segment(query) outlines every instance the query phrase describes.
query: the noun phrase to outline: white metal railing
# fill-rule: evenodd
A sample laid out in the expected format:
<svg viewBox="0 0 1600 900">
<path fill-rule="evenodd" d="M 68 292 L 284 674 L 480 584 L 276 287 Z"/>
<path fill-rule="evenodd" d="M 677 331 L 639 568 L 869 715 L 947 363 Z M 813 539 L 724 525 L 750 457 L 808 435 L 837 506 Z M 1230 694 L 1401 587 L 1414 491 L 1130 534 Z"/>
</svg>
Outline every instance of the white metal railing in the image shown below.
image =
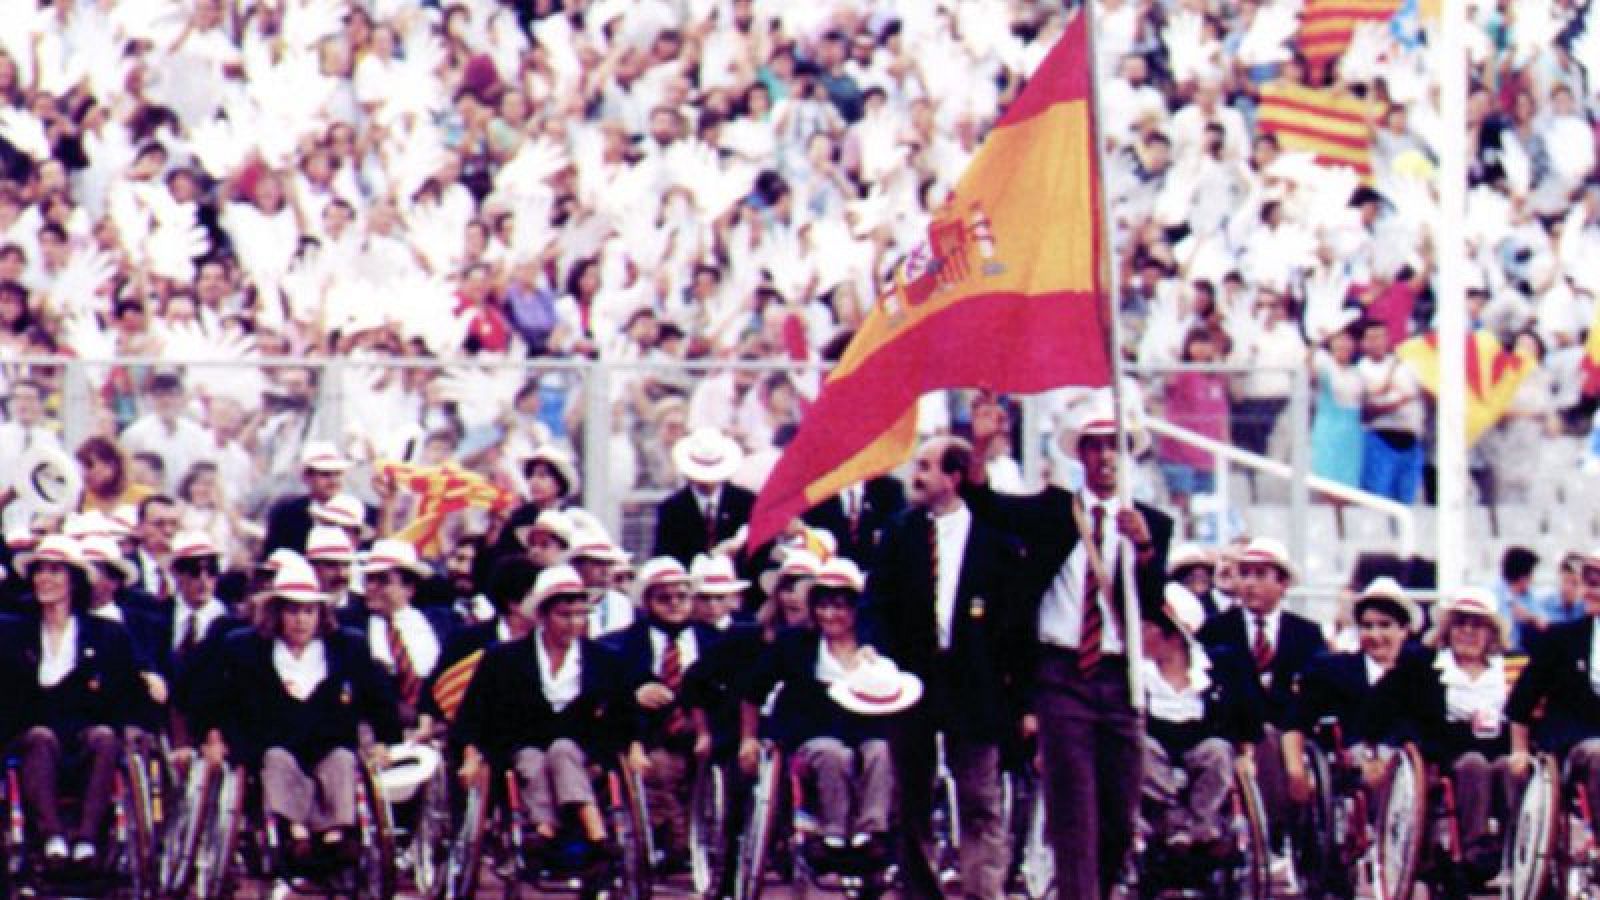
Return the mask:
<svg viewBox="0 0 1600 900">
<path fill-rule="evenodd" d="M 1218 441 L 1177 425 L 1153 417 L 1145 421 L 1144 426 L 1156 434 L 1212 453 L 1219 458 L 1219 484 L 1226 484 L 1227 466 L 1236 465 L 1282 479 L 1293 480 L 1296 474 L 1292 466 Z M 1416 531 L 1414 514 L 1410 506 L 1307 472 L 1304 483 L 1312 490 L 1349 503 L 1372 509 L 1395 520 L 1400 555 L 1407 557 L 1414 556 L 1416 547 Z"/>
</svg>

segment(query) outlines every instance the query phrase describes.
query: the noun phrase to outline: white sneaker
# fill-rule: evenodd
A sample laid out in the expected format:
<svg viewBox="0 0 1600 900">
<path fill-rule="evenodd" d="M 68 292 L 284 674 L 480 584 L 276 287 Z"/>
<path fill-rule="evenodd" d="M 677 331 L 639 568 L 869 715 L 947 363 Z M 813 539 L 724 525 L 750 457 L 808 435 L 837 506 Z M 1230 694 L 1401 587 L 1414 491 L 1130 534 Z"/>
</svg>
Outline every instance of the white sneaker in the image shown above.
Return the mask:
<svg viewBox="0 0 1600 900">
<path fill-rule="evenodd" d="M 96 849 L 94 843 L 87 841 L 79 841 L 73 844 L 71 857 L 74 864 L 82 864 L 92 862 L 96 854 Z"/>
<path fill-rule="evenodd" d="M 66 861 L 69 856 L 69 848 L 65 839 L 59 835 L 48 838 L 44 846 L 44 855 L 47 860 L 56 861 Z"/>
</svg>

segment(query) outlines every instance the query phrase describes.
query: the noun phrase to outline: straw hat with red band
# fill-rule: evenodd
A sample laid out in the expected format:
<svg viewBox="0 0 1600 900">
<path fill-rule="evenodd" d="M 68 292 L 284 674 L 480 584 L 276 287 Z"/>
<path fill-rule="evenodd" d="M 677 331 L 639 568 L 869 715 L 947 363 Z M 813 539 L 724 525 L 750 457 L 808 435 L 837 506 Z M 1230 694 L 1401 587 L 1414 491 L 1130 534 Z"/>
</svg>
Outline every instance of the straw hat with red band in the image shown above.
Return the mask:
<svg viewBox="0 0 1600 900">
<path fill-rule="evenodd" d="M 784 551 L 780 565 L 761 574 L 758 580 L 762 591 L 770 595 L 777 588 L 779 581 L 787 578 L 806 579 L 813 578 L 822 565 L 822 561 L 816 555 L 807 549 L 795 547 Z"/>
<path fill-rule="evenodd" d="M 360 564 L 364 576 L 395 570 L 407 571 L 419 578 L 427 578 L 433 574 L 432 568 L 419 559 L 415 546 L 407 541 L 391 539 L 383 539 L 375 542 L 367 553 L 361 555 Z"/>
<path fill-rule="evenodd" d="M 703 484 L 714 484 L 726 482 L 737 472 L 743 461 L 743 452 L 738 443 L 717 428 L 699 428 L 677 441 L 672 450 L 672 458 L 679 473 L 690 481 Z"/>
<path fill-rule="evenodd" d="M 321 589 L 316 575 L 307 560 L 297 554 L 280 556 L 268 596 L 295 603 L 330 603 L 330 596 Z"/>
<path fill-rule="evenodd" d="M 573 540 L 573 528 L 570 519 L 560 510 L 547 509 L 541 512 L 533 523 L 515 528 L 514 534 L 518 542 L 525 547 L 534 533 L 539 532 L 552 536 L 569 548 Z"/>
<path fill-rule="evenodd" d="M 18 555 L 15 559 L 15 565 L 18 572 L 28 577 L 32 565 L 37 562 L 56 562 L 76 568 L 89 575 L 88 565 L 79 542 L 61 533 L 44 537 L 32 551 Z"/>
<path fill-rule="evenodd" d="M 567 597 L 588 600 L 587 588 L 578 572 L 570 565 L 557 565 L 546 569 L 537 577 L 533 590 L 533 603 L 536 611 L 541 610 L 547 602 L 562 597 Z"/>
<path fill-rule="evenodd" d="M 625 556 L 604 531 L 591 528 L 580 528 L 572 534 L 572 544 L 568 554 L 569 560 L 590 560 L 617 563 L 621 562 Z"/>
<path fill-rule="evenodd" d="M 351 562 L 356 559 L 356 552 L 346 532 L 342 529 L 331 526 L 315 526 L 309 532 L 304 556 L 308 561 Z"/>
<path fill-rule="evenodd" d="M 725 595 L 741 593 L 750 586 L 750 582 L 738 578 L 732 561 L 724 556 L 710 556 L 702 554 L 696 556 L 692 562 L 690 572 L 696 593 L 708 595 Z"/>
<path fill-rule="evenodd" d="M 1237 557 L 1238 565 L 1270 565 L 1280 570 L 1288 581 L 1297 580 L 1297 572 L 1290 558 L 1286 547 L 1282 542 L 1272 538 L 1259 537 L 1251 540 Z"/>
<path fill-rule="evenodd" d="M 68 536 L 80 541 L 95 537 L 116 537 L 118 529 L 108 516 L 98 510 L 91 510 L 86 512 L 68 516 L 62 526 L 62 532 Z"/>
<path fill-rule="evenodd" d="M 637 577 L 637 587 L 642 597 L 653 588 L 674 585 L 686 585 L 692 582 L 691 576 L 677 560 L 671 557 L 656 557 L 647 561 L 640 567 Z"/>
<path fill-rule="evenodd" d="M 829 695 L 838 705 L 851 712 L 868 716 L 896 714 L 910 708 L 920 701 L 923 691 L 923 683 L 916 675 L 901 671 L 893 661 L 881 657 L 862 663 L 845 678 L 834 682 L 829 689 Z"/>
<path fill-rule="evenodd" d="M 1203 604 L 1188 588 L 1178 582 L 1170 582 L 1164 586 L 1162 613 L 1190 639 L 1195 639 L 1206 618 Z"/>
<path fill-rule="evenodd" d="M 114 531 L 112 536 L 118 539 L 131 537 L 137 529 L 138 517 L 137 507 L 130 504 L 123 504 L 112 510 L 108 518 Z"/>
<path fill-rule="evenodd" d="M 543 444 L 522 458 L 520 468 L 526 478 L 535 464 L 542 463 L 549 467 L 563 484 L 562 499 L 572 497 L 579 493 L 581 485 L 581 479 L 575 463 L 563 450 L 553 444 Z"/>
<path fill-rule="evenodd" d="M 326 441 L 310 441 L 305 444 L 302 450 L 300 462 L 303 469 L 319 472 L 341 473 L 349 469 L 352 464 L 337 448 L 333 443 Z"/>
<path fill-rule="evenodd" d="M 103 535 L 97 535 L 83 539 L 80 543 L 84 557 L 91 564 L 105 566 L 114 571 L 124 584 L 130 584 L 138 580 L 138 568 L 122 555 L 120 547 L 113 538 Z"/>
<path fill-rule="evenodd" d="M 21 524 L 5 529 L 4 539 L 7 546 L 14 554 L 31 549 L 38 544 L 38 537 L 29 525 Z"/>
<path fill-rule="evenodd" d="M 1435 624 L 1428 634 L 1427 643 L 1442 648 L 1447 646 L 1449 632 L 1457 618 L 1469 616 L 1479 617 L 1491 622 L 1499 638 L 1499 646 L 1503 650 L 1511 645 L 1511 631 L 1509 623 L 1499 612 L 1498 605 L 1492 593 L 1482 587 L 1464 587 L 1448 595 L 1439 603 Z"/>
<path fill-rule="evenodd" d="M 208 533 L 197 531 L 179 533 L 173 540 L 171 555 L 172 559 L 220 558 L 221 554 L 219 549 Z"/>
<path fill-rule="evenodd" d="M 1381 609 L 1396 618 L 1407 631 L 1417 631 L 1422 623 L 1420 610 L 1401 585 L 1392 577 L 1382 576 L 1373 580 L 1361 593 L 1353 605 L 1353 614 L 1357 619 L 1365 609 L 1372 608 Z"/>
<path fill-rule="evenodd" d="M 1113 400 L 1109 388 L 1097 391 L 1073 410 L 1067 417 L 1058 433 L 1057 438 L 1060 449 L 1069 458 L 1077 459 L 1079 440 L 1085 436 L 1115 436 L 1117 431 Z M 1141 456 L 1150 448 L 1150 438 L 1148 432 L 1131 416 L 1124 414 L 1124 419 L 1133 456 Z"/>
<path fill-rule="evenodd" d="M 1196 543 L 1184 542 L 1173 548 L 1168 557 L 1167 571 L 1168 577 L 1175 577 L 1185 570 L 1194 567 L 1201 567 L 1211 570 L 1215 568 L 1216 562 L 1215 554 L 1210 549 Z"/>
<path fill-rule="evenodd" d="M 818 569 L 812 585 L 814 589 L 847 590 L 858 594 L 865 589 L 865 577 L 855 562 L 843 557 L 837 557 L 822 564 Z"/>
<path fill-rule="evenodd" d="M 366 507 L 359 498 L 347 493 L 339 493 L 330 498 L 326 503 L 313 502 L 310 506 L 310 515 L 315 523 L 345 528 L 358 529 L 364 537 L 370 535 L 372 530 L 366 521 Z"/>
</svg>

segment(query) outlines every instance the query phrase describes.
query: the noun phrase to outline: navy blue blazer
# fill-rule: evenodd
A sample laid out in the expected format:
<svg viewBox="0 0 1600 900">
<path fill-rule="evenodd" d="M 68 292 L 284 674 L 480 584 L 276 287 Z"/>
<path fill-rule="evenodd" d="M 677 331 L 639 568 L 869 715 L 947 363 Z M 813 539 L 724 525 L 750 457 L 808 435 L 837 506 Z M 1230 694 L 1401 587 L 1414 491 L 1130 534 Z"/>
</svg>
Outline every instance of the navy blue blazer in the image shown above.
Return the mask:
<svg viewBox="0 0 1600 900">
<path fill-rule="evenodd" d="M 1398 746 L 1408 742 L 1416 743 L 1426 759 L 1434 763 L 1448 764 L 1467 752 L 1481 752 L 1491 761 L 1509 752 L 1509 730 L 1502 719 L 1498 735 L 1491 738 L 1482 738 L 1475 735 L 1469 722 L 1449 722 L 1446 704 L 1446 688 L 1440 679 L 1442 674 L 1436 666 L 1439 654 L 1431 649 L 1405 654 L 1399 664 L 1378 683 L 1373 716 L 1380 738 L 1386 743 Z"/>
<path fill-rule="evenodd" d="M 1025 618 L 1034 607 L 1022 601 L 1017 576 L 1022 557 L 1009 537 L 974 515 L 958 578 L 949 651 L 939 650 L 931 519 L 926 509 L 907 509 L 888 532 L 867 586 L 868 619 L 883 639 L 884 652 L 903 669 L 922 678 L 926 692 L 920 706 L 940 728 L 962 738 L 995 743 L 1009 736 L 1020 716 L 1025 676 L 1018 663 L 1026 657 L 1016 651 L 1030 632 Z"/>
<path fill-rule="evenodd" d="M 558 738 L 574 739 L 584 750 L 591 762 L 599 762 L 620 753 L 637 734 L 633 699 L 624 679 L 621 663 L 614 652 L 599 643 L 585 639 L 581 643 L 582 663 L 580 693 L 572 703 L 558 713 L 545 698 L 535 645 L 537 631 L 522 639 L 490 645 L 476 671 L 450 734 L 456 747 L 475 746 L 499 769 L 510 766 L 518 749 L 526 747 L 546 748 Z"/>
<path fill-rule="evenodd" d="M 1264 721 L 1282 728 L 1288 726 L 1288 717 L 1299 681 L 1312 660 L 1326 652 L 1327 646 L 1320 628 L 1308 619 L 1285 610 L 1282 615 L 1272 661 L 1262 675 L 1261 684 L 1266 705 Z M 1253 658 L 1243 608 L 1235 606 L 1205 622 L 1199 633 L 1199 639 L 1207 646 L 1226 646 L 1240 654 L 1254 666 Z"/>
<path fill-rule="evenodd" d="M 671 556 L 687 567 L 695 556 L 708 551 L 707 524 L 691 488 L 685 486 L 667 497 L 658 507 L 653 546 L 655 556 Z M 733 536 L 748 521 L 754 505 L 755 495 L 735 485 L 723 484 L 717 505 L 713 544 Z"/>
<path fill-rule="evenodd" d="M 1209 674 L 1212 683 L 1202 695 L 1204 713 L 1201 719 L 1193 722 L 1168 722 L 1151 715 L 1146 718 L 1147 733 L 1166 750 L 1170 759 L 1176 759 L 1202 741 L 1211 737 L 1220 737 L 1237 745 L 1259 741 L 1263 735 L 1264 698 L 1251 659 L 1226 646 L 1205 646 L 1205 650 L 1211 662 Z"/>
<path fill-rule="evenodd" d="M 1322 653 L 1306 668 L 1291 706 L 1286 727 L 1310 735 L 1322 720 L 1329 719 L 1337 721 L 1344 746 L 1360 743 L 1380 743 L 1383 737 L 1381 719 L 1378 713 L 1379 694 L 1376 682 L 1369 679 L 1364 656 L 1360 652 Z M 1413 664 L 1404 655 L 1416 651 L 1404 651 L 1396 666 Z"/>
<path fill-rule="evenodd" d="M 1508 699 L 1507 716 L 1511 722 L 1531 726 L 1533 740 L 1540 749 L 1562 754 L 1581 741 L 1600 736 L 1600 699 L 1591 682 L 1590 657 L 1594 634 L 1594 618 L 1551 626 L 1535 645 L 1527 666 L 1520 675 Z M 1544 712 L 1536 720 L 1535 713 L 1542 703 Z"/>
<path fill-rule="evenodd" d="M 41 621 L 36 615 L 0 622 L 0 664 L 6 673 L 7 698 L 0 713 L 6 735 L 14 737 L 26 728 L 43 725 L 65 738 L 93 725 L 121 726 L 142 723 L 145 692 L 136 667 L 132 640 L 121 624 L 82 613 L 74 613 L 79 631 L 76 667 L 55 687 L 43 687 L 37 678 L 41 655 Z"/>
<path fill-rule="evenodd" d="M 766 734 L 790 752 L 814 737 L 832 737 L 852 746 L 869 739 L 888 739 L 893 716 L 864 716 L 842 708 L 829 696 L 827 687 L 815 675 L 822 637 L 817 631 L 796 629 L 784 632 L 761 658 L 746 685 L 744 700 L 760 707 L 775 686 L 782 685 Z M 863 646 L 871 645 L 871 641 L 862 640 Z"/>
<path fill-rule="evenodd" d="M 219 671 L 207 681 L 215 685 L 214 701 L 207 707 L 214 712 L 233 759 L 256 769 L 267 749 L 280 746 L 293 754 L 308 770 L 335 748 L 358 748 L 360 724 L 367 723 L 380 743 L 394 743 L 401 736 L 392 680 L 379 670 L 368 650 L 363 636 L 342 629 L 323 637 L 327 661 L 327 676 L 306 700 L 298 700 L 287 692 L 273 662 L 274 641 L 253 630 L 238 630 L 227 636 L 218 655 Z"/>
<path fill-rule="evenodd" d="M 906 508 L 905 489 L 898 479 L 888 476 L 881 476 L 867 480 L 863 486 L 861 507 L 853 527 L 839 494 L 826 499 L 803 514 L 802 519 L 809 525 L 829 531 L 837 540 L 838 554 L 854 561 L 864 568 L 870 568 L 875 562 L 877 552 L 891 525 Z"/>
<path fill-rule="evenodd" d="M 621 664 L 625 682 L 630 695 L 643 685 L 659 681 L 654 669 L 654 650 L 649 634 L 653 626 L 649 618 L 636 621 L 626 629 L 604 636 L 600 642 L 615 651 Z M 647 742 L 653 742 L 660 737 L 673 709 L 684 707 L 683 686 L 690 682 L 690 671 L 697 667 L 726 637 L 725 633 L 709 625 L 699 622 L 692 622 L 687 626 L 694 633 L 697 646 L 697 660 L 685 669 L 678 703 L 652 711 L 640 710 L 640 732 Z"/>
</svg>

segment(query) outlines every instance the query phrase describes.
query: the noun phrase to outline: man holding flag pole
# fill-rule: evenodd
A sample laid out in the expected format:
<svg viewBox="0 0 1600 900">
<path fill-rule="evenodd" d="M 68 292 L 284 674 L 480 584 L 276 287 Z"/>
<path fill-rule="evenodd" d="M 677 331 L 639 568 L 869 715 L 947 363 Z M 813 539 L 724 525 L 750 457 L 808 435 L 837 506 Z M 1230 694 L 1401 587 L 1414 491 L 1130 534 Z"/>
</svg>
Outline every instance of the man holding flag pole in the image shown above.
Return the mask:
<svg viewBox="0 0 1600 900">
<path fill-rule="evenodd" d="M 1025 655 L 1038 666 L 1022 671 L 1036 704 L 1024 724 L 1039 733 L 1060 897 L 1097 898 L 1113 888 L 1130 846 L 1141 771 L 1140 599 L 1158 604 L 1172 519 L 1153 509 L 1127 501 L 1122 418 L 1118 413 L 1115 296 L 1103 195 L 1088 13 L 1075 15 L 1023 90 L 995 125 L 929 227 L 927 241 L 894 273 L 771 475 L 754 507 L 747 547 L 761 547 L 805 510 L 861 480 L 890 471 L 909 459 L 916 437 L 916 400 L 929 391 L 966 387 L 1025 394 L 1067 385 L 1105 387 L 1072 434 L 1073 448 L 1090 474 L 1084 499 L 1052 487 L 1033 497 L 999 498 L 982 483 L 982 471 L 965 493 L 975 516 L 1014 534 L 1028 550 L 1017 610 L 994 611 L 1018 625 Z"/>
</svg>

